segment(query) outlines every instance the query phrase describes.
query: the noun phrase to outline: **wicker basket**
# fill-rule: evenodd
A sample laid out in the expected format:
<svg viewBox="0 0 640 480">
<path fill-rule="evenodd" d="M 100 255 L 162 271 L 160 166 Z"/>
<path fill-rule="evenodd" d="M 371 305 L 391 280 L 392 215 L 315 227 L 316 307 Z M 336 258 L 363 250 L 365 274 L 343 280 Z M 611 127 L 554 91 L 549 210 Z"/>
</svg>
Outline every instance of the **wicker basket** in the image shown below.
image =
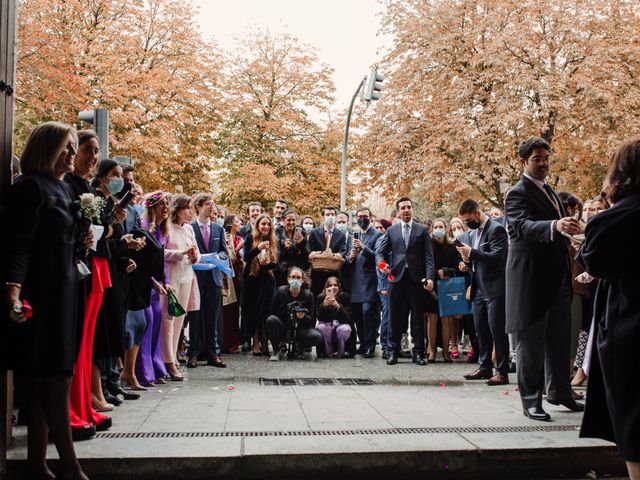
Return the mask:
<svg viewBox="0 0 640 480">
<path fill-rule="evenodd" d="M 338 272 L 342 267 L 345 261 L 341 256 L 334 256 L 333 252 L 328 250 L 320 253 L 316 256 L 309 259 L 312 266 L 312 270 L 318 271 L 333 272 Z"/>
</svg>

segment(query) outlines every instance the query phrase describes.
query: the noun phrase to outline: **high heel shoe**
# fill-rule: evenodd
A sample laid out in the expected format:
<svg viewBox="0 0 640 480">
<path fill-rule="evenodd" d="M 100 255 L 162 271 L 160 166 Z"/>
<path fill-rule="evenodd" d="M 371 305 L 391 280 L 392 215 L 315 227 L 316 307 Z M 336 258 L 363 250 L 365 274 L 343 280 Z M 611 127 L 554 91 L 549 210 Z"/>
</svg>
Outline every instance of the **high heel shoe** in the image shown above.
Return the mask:
<svg viewBox="0 0 640 480">
<path fill-rule="evenodd" d="M 436 354 L 434 353 L 429 353 L 428 357 L 427 359 L 428 363 L 435 363 L 436 361 Z"/>
<path fill-rule="evenodd" d="M 452 363 L 452 361 L 451 357 L 453 354 L 453 352 L 447 355 L 446 355 L 444 351 L 442 353 L 444 363 Z"/>
<path fill-rule="evenodd" d="M 460 351 L 456 350 L 450 353 L 451 358 L 456 359 L 460 358 L 459 357 L 459 352 Z"/>
<path fill-rule="evenodd" d="M 184 377 L 180 374 L 175 374 L 169 371 L 168 373 L 172 381 L 180 382 L 184 380 Z"/>
</svg>

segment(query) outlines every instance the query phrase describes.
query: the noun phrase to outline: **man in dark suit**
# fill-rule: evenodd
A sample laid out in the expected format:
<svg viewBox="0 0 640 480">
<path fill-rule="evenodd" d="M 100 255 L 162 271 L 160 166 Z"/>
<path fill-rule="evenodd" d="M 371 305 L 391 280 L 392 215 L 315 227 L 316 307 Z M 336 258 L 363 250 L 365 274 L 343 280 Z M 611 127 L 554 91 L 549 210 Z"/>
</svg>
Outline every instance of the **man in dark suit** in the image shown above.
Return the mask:
<svg viewBox="0 0 640 480">
<path fill-rule="evenodd" d="M 389 276 L 389 294 L 390 318 L 387 360 L 388 365 L 397 364 L 403 325 L 411 312 L 411 333 L 414 345 L 413 352 L 413 362 L 419 365 L 426 365 L 425 356 L 425 337 L 423 315 L 423 288 L 429 292 L 433 291 L 435 276 L 433 249 L 430 236 L 427 227 L 413 221 L 412 200 L 407 197 L 402 197 L 396 203 L 396 207 L 400 214 L 400 221 L 388 229 L 380 243 L 376 255 L 376 264 L 385 261 L 389 266 L 383 272 Z"/>
<path fill-rule="evenodd" d="M 550 160 L 550 146 L 543 138 L 531 137 L 518 147 L 518 156 L 524 170 L 522 179 L 508 192 L 505 207 L 510 244 L 506 270 L 506 333 L 517 333 L 516 361 L 518 385 L 525 415 L 534 420 L 550 420 L 549 415 L 542 409 L 542 393 L 546 382 L 547 401 L 554 405 L 562 405 L 573 411 L 582 411 L 584 406 L 572 399 L 569 376 L 571 277 L 566 235 L 575 235 L 582 231 L 577 219 L 566 217 L 559 197 L 546 182 Z"/>
<path fill-rule="evenodd" d="M 198 357 L 200 353 L 207 353 L 207 365 L 222 368 L 227 366 L 220 358 L 221 350 L 219 336 L 219 329 L 222 312 L 222 292 L 223 282 L 222 273 L 216 269 L 209 271 L 195 271 L 200 291 L 201 303 L 200 311 L 189 313 L 189 331 L 190 341 L 187 368 L 197 368 Z M 201 254 L 215 253 L 220 258 L 226 258 L 227 254 L 224 230 L 215 223 L 211 222 L 211 217 L 215 207 L 212 196 L 208 194 L 200 194 L 195 198 L 194 203 L 198 215 L 196 221 L 191 224 L 194 231 L 197 244 Z"/>
<path fill-rule="evenodd" d="M 320 253 L 326 250 L 328 245 L 332 253 L 338 253 L 344 258 L 347 252 L 346 247 L 346 234 L 335 228 L 336 214 L 336 209 L 332 207 L 323 207 L 322 212 L 325 224 L 313 229 L 309 235 L 308 244 L 311 258 L 314 253 Z M 339 276 L 339 272 L 332 272 L 320 271 L 313 269 L 311 275 L 312 284 L 311 289 L 315 296 L 323 290 L 325 281 L 331 276 Z"/>
<path fill-rule="evenodd" d="M 371 211 L 367 208 L 361 208 L 355 213 L 360 231 L 353 236 L 352 247 L 349 252 L 347 265 L 349 269 L 351 283 L 350 288 L 352 318 L 356 327 L 362 353 L 365 358 L 371 358 L 375 356 L 375 348 L 378 329 L 380 325 L 379 302 L 377 287 L 378 280 L 376 271 L 375 254 L 376 241 L 383 235 L 372 226 Z"/>
<path fill-rule="evenodd" d="M 470 227 L 469 244 L 457 247 L 465 264 L 465 269 L 471 270 L 471 296 L 474 321 L 479 347 L 479 367 L 473 373 L 463 376 L 469 380 L 487 379 L 487 385 L 499 385 L 508 384 L 509 358 L 509 343 L 505 328 L 505 269 L 508 250 L 508 236 L 504 227 L 484 214 L 476 201 L 469 199 L 463 202 L 459 209 L 460 218 Z M 492 349 L 495 343 L 497 375 L 493 375 Z"/>
</svg>

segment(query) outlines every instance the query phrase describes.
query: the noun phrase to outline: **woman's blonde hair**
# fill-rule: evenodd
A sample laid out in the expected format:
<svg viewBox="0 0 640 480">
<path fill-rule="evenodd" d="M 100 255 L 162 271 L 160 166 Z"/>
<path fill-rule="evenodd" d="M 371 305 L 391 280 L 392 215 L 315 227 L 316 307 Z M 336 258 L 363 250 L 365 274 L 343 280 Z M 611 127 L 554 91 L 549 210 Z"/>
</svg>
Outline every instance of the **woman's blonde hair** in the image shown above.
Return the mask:
<svg viewBox="0 0 640 480">
<path fill-rule="evenodd" d="M 157 191 L 148 195 L 144 203 L 145 209 L 143 216 L 149 223 L 149 232 L 154 233 L 158 227 L 162 236 L 166 236 L 168 232 L 168 218 L 164 220 L 157 226 L 155 211 L 157 204 L 165 200 L 170 207 L 170 198 L 171 196 L 168 192 Z"/>
<path fill-rule="evenodd" d="M 253 247 L 257 249 L 257 245 L 262 241 L 262 235 L 259 229 L 260 222 L 264 219 L 268 219 L 270 225 L 269 240 L 269 246 L 267 250 L 270 258 L 270 262 L 277 262 L 278 258 L 278 249 L 275 234 L 275 230 L 272 225 L 270 216 L 262 213 L 256 220 L 252 232 Z M 249 272 L 251 276 L 257 276 L 260 269 L 259 257 L 257 255 L 252 261 Z"/>
<path fill-rule="evenodd" d="M 71 135 L 74 139 L 76 151 L 78 144 L 78 139 L 76 129 L 72 126 L 60 122 L 52 121 L 48 121 L 36 126 L 31 132 L 23 151 L 20 162 L 20 169 L 23 174 L 53 174 L 56 162 L 61 152 L 66 148 L 68 136 Z"/>
</svg>

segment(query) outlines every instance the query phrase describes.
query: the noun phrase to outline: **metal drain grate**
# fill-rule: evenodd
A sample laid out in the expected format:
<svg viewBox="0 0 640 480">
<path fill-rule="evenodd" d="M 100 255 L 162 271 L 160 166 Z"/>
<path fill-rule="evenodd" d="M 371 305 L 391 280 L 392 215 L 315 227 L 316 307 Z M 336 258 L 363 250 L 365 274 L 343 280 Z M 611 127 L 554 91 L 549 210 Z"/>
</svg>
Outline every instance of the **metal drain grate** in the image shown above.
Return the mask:
<svg viewBox="0 0 640 480">
<path fill-rule="evenodd" d="M 220 432 L 153 432 L 119 433 L 102 432 L 97 434 L 97 438 L 106 439 L 116 439 L 173 438 L 206 438 L 229 437 L 281 437 L 304 436 L 345 436 L 368 435 L 391 435 L 424 434 L 469 433 L 511 433 L 560 432 L 569 432 L 578 431 L 581 427 L 574 425 L 551 425 L 549 426 L 525 426 L 503 427 L 434 427 L 412 428 L 369 429 L 347 430 L 320 430 L 288 431 Z"/>
<path fill-rule="evenodd" d="M 259 378 L 260 385 L 265 386 L 362 386 L 373 385 L 376 383 L 373 380 L 365 378 Z"/>
</svg>

